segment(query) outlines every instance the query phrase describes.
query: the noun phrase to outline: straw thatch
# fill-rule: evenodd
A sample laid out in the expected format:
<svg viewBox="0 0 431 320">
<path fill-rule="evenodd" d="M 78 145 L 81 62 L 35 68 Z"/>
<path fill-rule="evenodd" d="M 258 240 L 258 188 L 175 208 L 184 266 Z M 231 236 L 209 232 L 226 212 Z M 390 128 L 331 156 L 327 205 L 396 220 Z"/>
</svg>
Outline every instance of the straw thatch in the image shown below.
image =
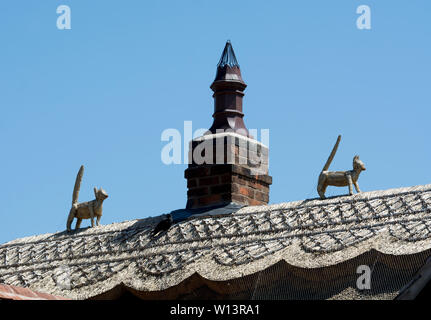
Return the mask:
<svg viewBox="0 0 431 320">
<path fill-rule="evenodd" d="M 100 295 L 121 285 L 137 292 L 162 292 L 178 285 L 183 285 L 192 277 L 198 277 L 210 287 L 216 280 L 220 287 L 224 281 L 253 277 L 261 272 L 281 263 L 286 265 L 292 278 L 307 278 L 307 273 L 319 277 L 317 271 L 333 270 L 360 257 L 366 257 L 371 252 L 391 261 L 391 271 L 398 263 L 397 257 L 421 256 L 414 265 L 399 266 L 406 278 L 395 287 L 387 289 L 383 283 L 376 297 L 393 298 L 423 262 L 431 246 L 431 185 L 371 192 L 322 200 L 315 199 L 264 206 L 245 207 L 231 214 L 215 216 L 200 215 L 175 224 L 166 232 L 152 239 L 150 233 L 161 217 L 155 217 L 78 230 L 70 234 L 63 232 L 35 236 L 15 240 L 0 246 L 0 283 L 18 286 L 74 299 L 83 299 Z M 324 298 L 355 298 L 351 288 L 339 286 L 338 292 L 333 291 Z M 329 272 L 326 281 L 331 277 Z"/>
</svg>

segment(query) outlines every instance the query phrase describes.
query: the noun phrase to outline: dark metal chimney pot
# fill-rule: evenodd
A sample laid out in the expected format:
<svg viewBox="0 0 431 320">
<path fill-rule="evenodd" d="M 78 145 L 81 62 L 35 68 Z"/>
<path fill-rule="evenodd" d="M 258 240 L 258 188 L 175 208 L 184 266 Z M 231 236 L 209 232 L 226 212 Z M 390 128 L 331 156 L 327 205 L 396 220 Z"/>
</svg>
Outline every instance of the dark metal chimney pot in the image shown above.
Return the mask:
<svg viewBox="0 0 431 320">
<path fill-rule="evenodd" d="M 243 120 L 244 115 L 242 105 L 244 93 L 243 92 L 247 86 L 242 78 L 240 68 L 231 44 L 228 39 L 217 67 L 217 71 L 215 79 L 210 87 L 214 92 L 213 96 L 214 100 L 214 112 L 213 116 L 214 120 L 209 132 L 216 133 L 218 129 L 237 133 L 251 138 Z"/>
</svg>

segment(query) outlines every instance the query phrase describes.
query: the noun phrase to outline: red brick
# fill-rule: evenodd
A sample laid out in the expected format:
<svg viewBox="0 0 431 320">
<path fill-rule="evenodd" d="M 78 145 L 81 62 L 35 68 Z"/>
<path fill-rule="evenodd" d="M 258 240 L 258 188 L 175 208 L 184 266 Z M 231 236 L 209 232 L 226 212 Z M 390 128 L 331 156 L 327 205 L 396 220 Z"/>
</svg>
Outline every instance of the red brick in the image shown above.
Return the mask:
<svg viewBox="0 0 431 320">
<path fill-rule="evenodd" d="M 214 185 L 219 183 L 219 177 L 217 176 L 212 176 L 210 177 L 200 178 L 199 181 L 199 186 L 201 186 Z"/>
<path fill-rule="evenodd" d="M 239 184 L 240 185 L 246 186 L 248 182 L 248 180 L 242 177 L 237 175 L 233 175 L 232 177 L 232 181 L 235 183 Z"/>
<path fill-rule="evenodd" d="M 231 176 L 232 175 L 228 173 L 228 174 L 221 175 L 220 178 L 220 183 L 230 183 L 232 178 Z"/>
<path fill-rule="evenodd" d="M 208 189 L 207 187 L 204 187 L 200 188 L 196 188 L 188 190 L 187 194 L 189 197 L 200 196 L 207 195 L 208 193 Z"/>
<path fill-rule="evenodd" d="M 235 202 L 244 204 L 248 203 L 246 199 L 247 198 L 241 195 L 236 194 L 232 194 L 232 201 Z"/>
<path fill-rule="evenodd" d="M 199 198 L 198 199 L 198 203 L 200 206 L 204 206 L 215 203 L 218 203 L 222 201 L 222 196 L 219 194 L 216 194 L 208 196 Z"/>
<path fill-rule="evenodd" d="M 189 189 L 197 187 L 197 180 L 195 179 L 188 179 L 187 184 L 187 186 Z"/>
<path fill-rule="evenodd" d="M 239 193 L 253 199 L 254 197 L 254 191 L 251 189 L 247 187 L 240 186 L 239 189 Z"/>
<path fill-rule="evenodd" d="M 185 175 L 188 180 L 187 184 L 189 190 L 187 193 L 188 197 L 187 208 L 196 208 L 213 204 L 232 202 L 249 205 L 259 205 L 266 204 L 269 200 L 269 186 L 273 179 L 267 175 L 252 175 L 250 168 L 234 164 L 215 164 L 213 165 L 191 166 L 186 170 Z"/>
<path fill-rule="evenodd" d="M 218 165 L 213 165 L 211 168 L 211 174 L 214 175 L 219 175 L 232 172 L 232 169 L 233 165 L 229 164 L 216 164 Z"/>
<path fill-rule="evenodd" d="M 200 178 L 206 176 L 208 176 L 210 171 L 210 167 L 205 167 L 201 166 L 199 167 L 195 167 L 189 168 L 185 170 L 185 177 L 186 179 L 193 178 Z"/>
<path fill-rule="evenodd" d="M 235 193 L 239 194 L 240 192 L 240 185 L 236 183 L 232 183 L 232 189 L 231 189 L 233 193 Z"/>
<path fill-rule="evenodd" d="M 268 203 L 269 199 L 269 198 L 268 194 L 262 192 L 256 191 L 255 192 L 255 199 L 259 201 L 261 201 L 267 203 Z"/>
<path fill-rule="evenodd" d="M 222 184 L 224 185 L 212 186 L 210 189 L 212 194 L 219 194 L 224 193 L 231 192 L 231 188 L 232 188 L 231 184 Z"/>
<path fill-rule="evenodd" d="M 267 204 L 260 201 L 253 199 L 249 199 L 249 202 L 248 200 L 249 205 L 253 206 L 256 205 L 262 205 Z"/>
<path fill-rule="evenodd" d="M 186 207 L 189 208 L 194 208 L 198 206 L 198 198 L 191 198 L 190 200 L 190 197 L 187 201 Z"/>
</svg>

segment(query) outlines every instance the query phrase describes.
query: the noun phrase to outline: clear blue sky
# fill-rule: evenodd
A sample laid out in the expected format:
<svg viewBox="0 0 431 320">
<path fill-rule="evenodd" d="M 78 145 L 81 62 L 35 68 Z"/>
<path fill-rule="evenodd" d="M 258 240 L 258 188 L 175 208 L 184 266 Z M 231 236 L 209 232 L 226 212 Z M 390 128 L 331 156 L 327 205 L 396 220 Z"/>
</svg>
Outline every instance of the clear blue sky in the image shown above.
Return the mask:
<svg viewBox="0 0 431 320">
<path fill-rule="evenodd" d="M 1 145 L 0 218 L 0 243 L 28 235 L 63 231 L 70 206 L 74 179 L 81 163 L 86 167 L 80 195 L 80 201 L 93 199 L 93 186 L 102 186 L 110 195 L 104 206 L 103 224 L 163 214 L 184 207 L 186 202 L 185 165 L 164 165 L 159 157 L 162 149 L 161 132 L 168 128 L 182 129 L 184 120 L 193 121 L 193 128 L 210 128 L 213 103 L 209 86 L 214 78 L 217 64 L 226 40 L 231 39 L 247 88 L 244 100 L 245 122 L 248 128 L 270 128 L 270 173 L 273 177 L 270 195 L 270 204 L 315 197 L 317 177 L 338 135 L 343 135 L 338 152 L 331 166 L 332 171 L 351 169 L 353 154 L 359 154 L 368 168 L 358 179 L 362 190 L 367 191 L 431 183 L 430 123 L 431 119 L 431 29 L 429 0 L 401 1 L 350 0 L 306 1 L 220 1 L 198 0 L 164 1 L 5 0 L 0 2 L 0 139 Z M 58 30 L 56 7 L 62 4 L 70 5 L 72 13 L 72 30 Z M 356 8 L 363 3 L 371 7 L 371 30 L 358 30 Z M 329 188 L 328 195 L 346 193 L 347 189 Z"/>
</svg>

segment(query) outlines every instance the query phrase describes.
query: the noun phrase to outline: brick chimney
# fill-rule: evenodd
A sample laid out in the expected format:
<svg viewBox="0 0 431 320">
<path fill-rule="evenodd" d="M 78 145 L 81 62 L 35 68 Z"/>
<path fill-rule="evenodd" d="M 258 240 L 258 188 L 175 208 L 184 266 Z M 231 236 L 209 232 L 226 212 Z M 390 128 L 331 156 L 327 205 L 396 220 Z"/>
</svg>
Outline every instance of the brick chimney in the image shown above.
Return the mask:
<svg viewBox="0 0 431 320">
<path fill-rule="evenodd" d="M 198 208 L 233 203 L 243 205 L 263 205 L 269 202 L 269 187 L 272 183 L 272 177 L 268 175 L 268 147 L 253 138 L 245 126 L 243 119 L 244 115 L 242 106 L 243 92 L 247 85 L 243 81 L 239 65 L 232 47 L 230 41 L 227 41 L 218 65 L 215 79 L 210 87 L 213 91 L 214 105 L 213 123 L 209 131 L 202 136 L 191 141 L 189 151 L 189 164 L 185 172 L 188 187 L 186 208 Z"/>
</svg>

